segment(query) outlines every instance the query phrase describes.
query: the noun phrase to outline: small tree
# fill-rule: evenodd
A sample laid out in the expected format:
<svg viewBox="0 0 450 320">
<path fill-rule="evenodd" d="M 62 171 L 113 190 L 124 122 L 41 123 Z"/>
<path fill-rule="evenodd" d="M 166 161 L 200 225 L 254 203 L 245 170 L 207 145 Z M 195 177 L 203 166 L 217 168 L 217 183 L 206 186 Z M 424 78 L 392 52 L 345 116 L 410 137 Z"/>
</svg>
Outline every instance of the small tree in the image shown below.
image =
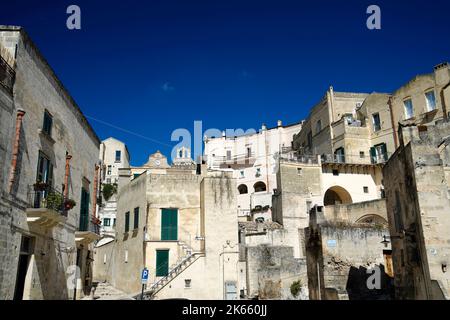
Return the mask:
<svg viewBox="0 0 450 320">
<path fill-rule="evenodd" d="M 117 191 L 117 185 L 115 184 L 104 184 L 103 187 L 103 191 L 102 189 L 103 196 L 106 201 L 110 201 L 109 200 Z"/>
</svg>

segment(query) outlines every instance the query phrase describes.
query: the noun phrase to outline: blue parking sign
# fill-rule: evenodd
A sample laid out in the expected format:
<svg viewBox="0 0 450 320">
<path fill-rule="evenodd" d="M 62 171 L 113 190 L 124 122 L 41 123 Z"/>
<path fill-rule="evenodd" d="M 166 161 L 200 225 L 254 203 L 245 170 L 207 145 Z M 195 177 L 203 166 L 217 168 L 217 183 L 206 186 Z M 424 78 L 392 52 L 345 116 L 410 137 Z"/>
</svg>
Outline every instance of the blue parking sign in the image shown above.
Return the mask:
<svg viewBox="0 0 450 320">
<path fill-rule="evenodd" d="M 147 284 L 149 275 L 149 270 L 146 268 L 145 267 L 142 271 L 141 279 L 142 283 L 143 284 Z"/>
</svg>

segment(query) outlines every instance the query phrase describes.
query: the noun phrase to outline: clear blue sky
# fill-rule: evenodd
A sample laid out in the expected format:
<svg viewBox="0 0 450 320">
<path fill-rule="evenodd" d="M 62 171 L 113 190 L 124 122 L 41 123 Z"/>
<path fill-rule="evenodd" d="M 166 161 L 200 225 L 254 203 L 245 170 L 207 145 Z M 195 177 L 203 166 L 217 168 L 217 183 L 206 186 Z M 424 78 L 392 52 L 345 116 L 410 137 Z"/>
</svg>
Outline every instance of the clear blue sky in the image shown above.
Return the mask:
<svg viewBox="0 0 450 320">
<path fill-rule="evenodd" d="M 450 60 L 450 0 L 412 0 L 381 1 L 323 0 L 310 1 L 262 0 L 163 0 L 141 1 L 59 0 L 55 1 L 5 1 L 1 4 L 0 23 L 24 26 L 86 115 L 102 121 L 89 120 L 101 139 L 113 136 L 128 144 L 134 166 L 145 162 L 149 154 L 159 149 L 168 156 L 174 143 L 170 141 L 172 131 L 177 128 L 193 129 L 194 120 L 203 120 L 203 128 L 259 128 L 263 122 L 273 127 L 280 118 L 285 124 L 299 121 L 306 117 L 310 108 L 320 99 L 330 84 L 338 91 L 373 92 L 391 92 L 417 74 L 432 72 L 433 65 Z M 66 7 L 71 4 L 80 5 L 82 12 L 82 31 L 71 31 L 66 28 Z M 366 28 L 366 8 L 371 4 L 378 4 L 382 10 L 382 30 L 371 31 Z M 108 126 L 104 122 L 161 142 L 157 143 Z"/>
</svg>

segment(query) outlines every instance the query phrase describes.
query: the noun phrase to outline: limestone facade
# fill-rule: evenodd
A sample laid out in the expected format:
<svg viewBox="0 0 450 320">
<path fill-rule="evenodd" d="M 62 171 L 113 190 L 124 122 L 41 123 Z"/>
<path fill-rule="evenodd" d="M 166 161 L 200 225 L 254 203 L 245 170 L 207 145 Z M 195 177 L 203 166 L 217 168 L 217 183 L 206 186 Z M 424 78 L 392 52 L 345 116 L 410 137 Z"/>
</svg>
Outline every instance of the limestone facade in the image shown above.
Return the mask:
<svg viewBox="0 0 450 320">
<path fill-rule="evenodd" d="M 91 280 L 92 242 L 97 236 L 92 218 L 92 200 L 85 196 L 94 193 L 93 185 L 100 141 L 76 104 L 25 31 L 19 27 L 0 26 L 0 45 L 3 57 L 5 52 L 9 57 L 9 64 L 15 74 L 12 90 L 5 90 L 4 85 L 0 86 L 1 135 L 0 142 L 1 186 L 0 209 L 0 299 L 34 300 L 39 299 L 67 299 L 80 298 L 90 290 Z M 70 271 L 70 266 L 79 266 L 78 280 L 72 281 L 75 277 L 75 270 Z M 74 200 L 75 208 L 66 207 L 69 199 Z M 86 219 L 82 225 L 80 219 L 82 215 Z M 68 283 L 77 284 L 76 290 Z"/>
</svg>

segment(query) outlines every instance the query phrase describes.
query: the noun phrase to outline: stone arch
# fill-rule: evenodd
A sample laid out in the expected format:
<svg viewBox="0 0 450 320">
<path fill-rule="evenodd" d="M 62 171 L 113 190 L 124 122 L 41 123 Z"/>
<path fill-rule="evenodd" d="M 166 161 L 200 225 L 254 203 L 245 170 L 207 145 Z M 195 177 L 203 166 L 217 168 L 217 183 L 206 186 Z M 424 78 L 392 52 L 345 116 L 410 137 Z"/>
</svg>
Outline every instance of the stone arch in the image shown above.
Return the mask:
<svg viewBox="0 0 450 320">
<path fill-rule="evenodd" d="M 388 221 L 383 217 L 379 215 L 375 214 L 367 214 L 369 215 L 365 215 L 357 219 L 356 223 L 374 224 L 386 226 L 388 225 Z"/>
<path fill-rule="evenodd" d="M 243 184 L 239 185 L 238 188 L 239 194 L 246 194 L 248 193 L 248 189 L 247 185 Z"/>
<path fill-rule="evenodd" d="M 349 204 L 353 203 L 351 196 L 347 190 L 342 187 L 338 186 L 333 186 L 326 191 L 324 197 L 324 206 L 327 206 L 339 204 Z"/>
<path fill-rule="evenodd" d="M 267 188 L 265 183 L 261 181 L 254 183 L 254 191 L 257 192 L 262 192 L 267 191 Z"/>
</svg>

